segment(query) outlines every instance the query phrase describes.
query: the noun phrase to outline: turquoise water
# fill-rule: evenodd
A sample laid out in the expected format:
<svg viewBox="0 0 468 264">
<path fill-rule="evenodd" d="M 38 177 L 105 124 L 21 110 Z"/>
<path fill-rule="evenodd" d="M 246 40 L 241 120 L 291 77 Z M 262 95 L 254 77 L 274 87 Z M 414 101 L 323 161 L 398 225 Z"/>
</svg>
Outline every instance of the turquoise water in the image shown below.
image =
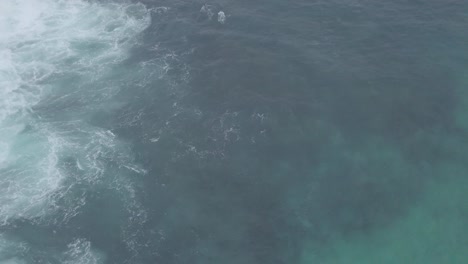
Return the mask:
<svg viewBox="0 0 468 264">
<path fill-rule="evenodd" d="M 47 263 L 94 264 L 103 263 L 199 263 L 253 264 L 262 263 L 333 264 L 368 263 L 468 263 L 468 166 L 468 109 L 466 32 L 468 4 L 461 1 L 292 1 L 220 1 L 34 0 L 5 0 L 0 3 L 0 264 Z"/>
</svg>

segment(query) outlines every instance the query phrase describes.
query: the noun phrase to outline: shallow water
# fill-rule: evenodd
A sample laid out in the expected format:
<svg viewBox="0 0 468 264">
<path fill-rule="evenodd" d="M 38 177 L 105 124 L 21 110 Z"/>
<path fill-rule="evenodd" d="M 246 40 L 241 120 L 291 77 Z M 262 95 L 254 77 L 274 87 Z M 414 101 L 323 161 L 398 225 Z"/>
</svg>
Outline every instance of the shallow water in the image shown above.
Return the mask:
<svg viewBox="0 0 468 264">
<path fill-rule="evenodd" d="M 167 263 L 243 263 L 247 264 L 268 263 L 467 263 L 467 153 L 468 113 L 466 32 L 468 4 L 461 1 L 313 1 L 185 1 L 5 0 L 0 6 L 0 263 Z"/>
</svg>

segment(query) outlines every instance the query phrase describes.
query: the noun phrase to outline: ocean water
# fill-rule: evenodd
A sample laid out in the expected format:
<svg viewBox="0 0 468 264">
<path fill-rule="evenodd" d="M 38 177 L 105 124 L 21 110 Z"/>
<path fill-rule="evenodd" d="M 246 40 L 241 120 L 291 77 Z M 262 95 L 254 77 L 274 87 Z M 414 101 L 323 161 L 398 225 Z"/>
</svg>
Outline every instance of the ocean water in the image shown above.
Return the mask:
<svg viewBox="0 0 468 264">
<path fill-rule="evenodd" d="M 0 264 L 58 263 L 77 264 L 125 263 L 136 264 L 264 264 L 351 264 L 355 263 L 412 264 L 468 263 L 468 40 L 468 1 L 268 0 L 247 1 L 151 0 L 1 0 L 0 5 Z"/>
</svg>

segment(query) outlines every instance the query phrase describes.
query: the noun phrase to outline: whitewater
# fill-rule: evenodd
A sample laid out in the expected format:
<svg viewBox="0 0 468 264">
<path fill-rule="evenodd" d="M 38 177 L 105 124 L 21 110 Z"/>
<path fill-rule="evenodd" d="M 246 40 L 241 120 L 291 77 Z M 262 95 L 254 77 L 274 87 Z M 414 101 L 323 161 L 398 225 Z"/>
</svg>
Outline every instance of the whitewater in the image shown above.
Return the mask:
<svg viewBox="0 0 468 264">
<path fill-rule="evenodd" d="M 95 113 L 120 107 L 112 97 L 120 91 L 119 80 L 110 74 L 128 57 L 129 50 L 138 43 L 138 36 L 150 23 L 149 11 L 142 4 L 122 3 L 104 3 L 75 0 L 70 1 L 54 0 L 8 0 L 0 2 L 0 200 L 0 263 L 39 263 L 40 258 L 32 259 L 26 256 L 40 255 L 37 248 L 8 231 L 26 220 L 38 223 L 53 223 L 58 226 L 76 215 L 80 207 L 86 203 L 86 191 L 83 186 L 98 186 L 103 183 L 107 188 L 117 188 L 125 175 L 136 171 L 140 173 L 124 143 L 119 141 L 112 132 L 92 125 L 91 119 Z M 84 238 L 76 237 L 64 241 L 68 248 L 47 257 L 63 263 L 100 263 L 103 259 Z M 119 165 L 112 175 L 105 167 L 112 162 Z"/>
</svg>

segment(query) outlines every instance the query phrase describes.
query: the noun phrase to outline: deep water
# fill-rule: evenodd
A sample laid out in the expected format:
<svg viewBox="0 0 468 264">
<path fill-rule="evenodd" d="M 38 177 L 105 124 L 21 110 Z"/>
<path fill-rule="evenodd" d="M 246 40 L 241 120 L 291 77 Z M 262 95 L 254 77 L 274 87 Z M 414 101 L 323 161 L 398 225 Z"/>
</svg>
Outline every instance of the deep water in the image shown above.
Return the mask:
<svg viewBox="0 0 468 264">
<path fill-rule="evenodd" d="M 468 1 L 266 0 L 247 1 L 149 0 L 5 0 L 0 2 L 0 264 L 52 263 L 81 264 L 116 263 L 145 264 L 353 264 L 414 264 L 468 264 L 468 48 Z M 217 13 L 224 12 L 225 20 Z"/>
</svg>

